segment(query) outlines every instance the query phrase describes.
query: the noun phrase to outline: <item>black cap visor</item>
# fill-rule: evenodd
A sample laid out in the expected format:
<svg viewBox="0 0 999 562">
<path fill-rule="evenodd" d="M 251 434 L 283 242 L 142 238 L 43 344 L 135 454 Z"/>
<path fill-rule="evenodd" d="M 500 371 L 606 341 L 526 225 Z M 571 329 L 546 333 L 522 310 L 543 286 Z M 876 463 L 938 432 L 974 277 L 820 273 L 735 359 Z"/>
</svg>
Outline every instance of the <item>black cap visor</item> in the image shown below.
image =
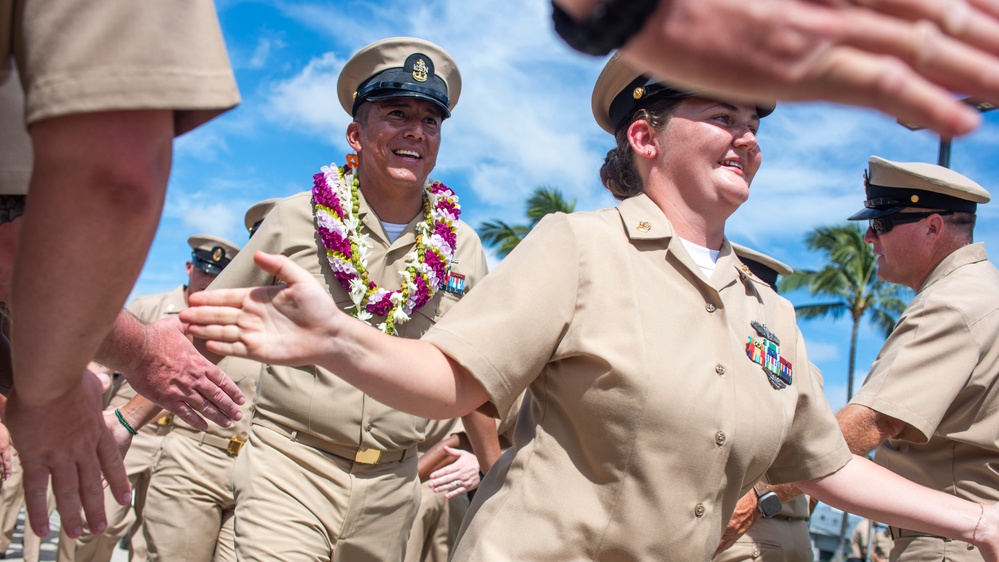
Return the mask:
<svg viewBox="0 0 999 562">
<path fill-rule="evenodd" d="M 682 99 L 692 97 L 706 97 L 710 99 L 715 99 L 713 96 L 694 91 L 682 91 L 674 88 L 643 75 L 635 79 L 612 100 L 608 113 L 615 132 L 619 129 L 631 114 L 651 102 L 658 99 Z M 773 113 L 776 105 L 756 105 L 758 118 L 763 118 Z"/>
<path fill-rule="evenodd" d="M 896 213 L 907 207 L 975 213 L 977 209 L 977 203 L 941 193 L 910 188 L 881 186 L 867 181 L 865 208 L 849 217 L 848 220 L 866 220 L 878 218 Z"/>
<path fill-rule="evenodd" d="M 414 98 L 427 100 L 438 106 L 442 111 L 442 115 L 445 119 L 450 117 L 449 100 L 446 86 L 440 78 L 433 76 L 424 83 L 414 83 L 411 74 L 400 68 L 387 70 L 374 77 L 358 89 L 351 112 L 355 115 L 360 104 L 365 101 L 374 101 L 395 98 Z"/>
</svg>

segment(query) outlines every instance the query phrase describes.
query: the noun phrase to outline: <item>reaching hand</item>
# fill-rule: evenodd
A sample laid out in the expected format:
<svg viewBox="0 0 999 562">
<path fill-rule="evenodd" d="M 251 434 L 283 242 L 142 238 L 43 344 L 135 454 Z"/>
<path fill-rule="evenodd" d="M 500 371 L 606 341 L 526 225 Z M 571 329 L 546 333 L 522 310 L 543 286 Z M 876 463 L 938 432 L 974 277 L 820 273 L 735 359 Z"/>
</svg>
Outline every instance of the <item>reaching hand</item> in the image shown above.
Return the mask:
<svg viewBox="0 0 999 562">
<path fill-rule="evenodd" d="M 258 252 L 253 256 L 259 267 L 283 281 L 287 285 L 239 289 L 206 290 L 190 296 L 190 308 L 181 312 L 181 320 L 189 324 L 188 331 L 194 336 L 206 339 L 207 350 L 215 353 L 245 357 L 264 362 L 294 366 L 319 363 L 333 342 L 332 334 L 337 323 L 350 318 L 338 309 L 327 291 L 313 276 L 286 257 Z"/>
<path fill-rule="evenodd" d="M 177 317 L 167 317 L 147 325 L 143 351 L 138 372 L 123 373 L 136 392 L 177 415 L 195 428 L 206 429 L 207 425 L 199 413 L 220 426 L 227 427 L 231 425 L 231 420 L 239 420 L 242 416 L 238 406 L 246 400 L 236 385 L 226 374 L 200 354 L 185 334 L 185 328 Z"/>
<path fill-rule="evenodd" d="M 621 50 L 622 56 L 638 67 L 683 85 L 749 101 L 772 99 L 799 100 L 824 100 L 876 108 L 905 122 L 918 123 L 948 137 L 970 132 L 981 121 L 976 111 L 954 99 L 952 91 L 999 103 L 999 3 L 987 0 L 879 0 L 875 1 L 811 0 L 774 0 L 751 2 L 740 0 L 663 0 L 644 26 Z M 572 5 L 577 0 L 557 0 L 564 5 Z"/>
<path fill-rule="evenodd" d="M 102 480 L 106 479 L 114 495 L 123 506 L 131 503 L 131 492 L 122 459 L 102 417 L 100 384 L 94 373 L 86 372 L 77 382 L 49 402 L 39 405 L 21 404 L 15 387 L 7 401 L 6 421 L 17 446 L 23 470 L 26 508 L 34 533 L 45 537 L 49 531 L 47 503 L 48 486 L 50 477 L 63 527 L 70 537 L 77 538 L 82 534 L 81 505 L 90 529 L 96 534 L 103 533 L 106 528 Z"/>
<path fill-rule="evenodd" d="M 427 485 L 436 493 L 444 493 L 445 497 L 449 499 L 455 496 L 478 488 L 480 481 L 478 460 L 472 452 L 450 447 L 445 447 L 445 451 L 455 459 L 451 463 L 432 473 Z"/>
<path fill-rule="evenodd" d="M 103 421 L 105 425 L 110 432 L 120 455 L 123 460 L 131 444 L 133 435 L 129 432 L 119 420 L 113 410 L 107 411 L 103 411 Z M 133 428 L 137 427 L 133 424 Z"/>
<path fill-rule="evenodd" d="M 751 490 L 738 501 L 736 508 L 724 532 L 719 545 L 714 555 L 716 555 L 729 548 L 758 521 L 761 515 L 757 507 L 758 501 L 754 491 Z"/>
</svg>

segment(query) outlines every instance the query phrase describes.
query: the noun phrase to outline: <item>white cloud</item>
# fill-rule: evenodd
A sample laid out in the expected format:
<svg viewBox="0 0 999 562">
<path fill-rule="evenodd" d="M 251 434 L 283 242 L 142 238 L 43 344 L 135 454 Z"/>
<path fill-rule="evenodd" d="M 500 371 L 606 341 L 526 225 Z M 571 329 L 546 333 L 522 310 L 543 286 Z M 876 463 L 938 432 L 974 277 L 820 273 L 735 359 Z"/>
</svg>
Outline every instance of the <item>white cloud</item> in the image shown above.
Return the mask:
<svg viewBox="0 0 999 562">
<path fill-rule="evenodd" d="M 817 341 L 809 341 L 806 345 L 809 360 L 815 363 L 836 360 L 841 358 L 839 345 Z"/>
<path fill-rule="evenodd" d="M 279 49 L 284 46 L 284 42 L 280 39 L 265 36 L 260 38 L 247 64 L 248 68 L 259 69 L 265 68 L 270 57 L 272 49 Z"/>
</svg>

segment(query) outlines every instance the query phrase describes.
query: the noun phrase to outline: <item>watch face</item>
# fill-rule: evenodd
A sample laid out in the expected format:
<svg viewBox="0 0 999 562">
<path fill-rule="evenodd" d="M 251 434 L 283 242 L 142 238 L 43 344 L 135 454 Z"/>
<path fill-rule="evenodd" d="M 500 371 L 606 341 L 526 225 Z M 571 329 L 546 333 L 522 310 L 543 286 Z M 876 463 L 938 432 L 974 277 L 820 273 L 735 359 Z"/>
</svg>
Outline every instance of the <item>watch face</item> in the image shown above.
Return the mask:
<svg viewBox="0 0 999 562">
<path fill-rule="evenodd" d="M 775 493 L 771 491 L 764 494 L 758 498 L 759 508 L 764 518 L 768 518 L 778 514 L 782 509 L 782 504 L 779 498 Z"/>
</svg>

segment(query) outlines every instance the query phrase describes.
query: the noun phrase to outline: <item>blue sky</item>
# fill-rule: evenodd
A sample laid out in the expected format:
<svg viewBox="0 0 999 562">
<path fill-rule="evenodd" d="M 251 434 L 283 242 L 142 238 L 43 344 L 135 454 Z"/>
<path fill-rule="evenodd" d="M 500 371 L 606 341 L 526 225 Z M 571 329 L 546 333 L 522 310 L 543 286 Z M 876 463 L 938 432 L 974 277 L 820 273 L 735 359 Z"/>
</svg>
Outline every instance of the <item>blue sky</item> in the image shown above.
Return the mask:
<svg viewBox="0 0 999 562">
<path fill-rule="evenodd" d="M 246 209 L 259 200 L 290 195 L 310 188 L 312 174 L 331 162 L 342 163 L 348 150 L 343 134 L 349 119 L 336 100 L 335 86 L 339 70 L 354 51 L 371 42 L 390 36 L 419 36 L 443 46 L 458 62 L 464 86 L 452 118 L 443 125 L 443 140 L 434 176 L 456 190 L 461 198 L 464 219 L 474 226 L 493 218 L 523 222 L 525 198 L 537 185 L 559 187 L 583 211 L 615 204 L 599 183 L 598 168 L 613 140 L 594 123 L 590 109 L 591 88 L 605 61 L 574 53 L 553 34 L 547 0 L 506 0 L 502 2 L 468 2 L 463 0 L 290 2 L 215 1 L 243 100 L 242 106 L 178 139 L 165 210 L 150 255 L 132 295 L 166 291 L 184 282 L 184 262 L 189 258 L 188 236 L 199 233 L 215 234 L 241 244 L 247 240 L 242 218 Z M 728 221 L 728 237 L 768 253 L 796 268 L 821 268 L 820 256 L 805 251 L 804 234 L 817 226 L 836 224 L 863 205 L 862 174 L 872 153 L 892 160 L 936 162 L 939 141 L 931 132 L 912 132 L 874 111 L 823 104 L 780 104 L 776 112 L 764 120 L 759 135 L 765 161 L 752 186 L 750 200 Z M 849 327 L 847 321 L 814 320 L 801 323 L 811 358 L 824 372 L 829 401 L 835 409 L 845 404 Z M 999 113 L 986 113 L 983 128 L 954 142 L 951 166 L 997 194 L 995 146 L 999 137 Z M 999 204 L 981 206 L 976 238 L 990 249 L 999 248 Z M 874 330 L 864 325 L 857 364 L 858 387 L 884 339 Z M 808 295 L 788 295 L 797 304 L 813 302 Z"/>
</svg>

